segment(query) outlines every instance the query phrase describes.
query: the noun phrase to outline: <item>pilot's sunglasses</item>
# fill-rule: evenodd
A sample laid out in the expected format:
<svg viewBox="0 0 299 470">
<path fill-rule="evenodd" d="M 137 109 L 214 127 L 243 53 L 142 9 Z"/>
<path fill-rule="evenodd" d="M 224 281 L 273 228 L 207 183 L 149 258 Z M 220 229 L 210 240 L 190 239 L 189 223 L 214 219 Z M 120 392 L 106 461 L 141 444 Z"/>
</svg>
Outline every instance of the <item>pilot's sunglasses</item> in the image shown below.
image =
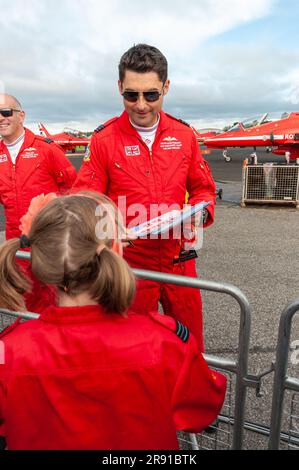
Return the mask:
<svg viewBox="0 0 299 470">
<path fill-rule="evenodd" d="M 129 102 L 137 102 L 139 95 L 143 95 L 144 99 L 148 102 L 153 102 L 157 101 L 162 94 L 162 92 L 156 91 L 136 92 L 138 91 L 125 91 L 121 94 L 125 100 Z"/>
<path fill-rule="evenodd" d="M 0 109 L 0 115 L 2 115 L 4 117 L 10 117 L 12 116 L 14 111 L 17 112 L 21 112 L 21 110 L 10 108 L 4 108 Z"/>
</svg>

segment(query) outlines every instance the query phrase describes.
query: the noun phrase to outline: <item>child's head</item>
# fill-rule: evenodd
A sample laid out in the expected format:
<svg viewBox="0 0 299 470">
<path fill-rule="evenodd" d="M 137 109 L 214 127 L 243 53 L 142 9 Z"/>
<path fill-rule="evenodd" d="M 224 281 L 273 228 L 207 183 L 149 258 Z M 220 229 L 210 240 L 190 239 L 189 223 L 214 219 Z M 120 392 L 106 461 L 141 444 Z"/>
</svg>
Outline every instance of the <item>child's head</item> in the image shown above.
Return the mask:
<svg viewBox="0 0 299 470">
<path fill-rule="evenodd" d="M 117 209 L 109 199 L 100 194 L 88 192 L 82 192 L 74 195 L 55 198 L 44 207 L 33 219 L 28 235 L 31 248 L 31 259 L 32 271 L 37 278 L 44 283 L 54 285 L 71 297 L 86 292 L 92 299 L 97 301 L 108 311 L 124 313 L 131 303 L 135 290 L 134 277 L 127 264 L 122 258 L 121 241 L 117 238 L 122 229 Z M 6 262 L 21 246 L 18 238 L 3 245 L 0 250 L 0 282 L 6 270 L 8 274 L 7 280 L 17 299 L 21 300 L 21 294 L 27 286 L 19 282 L 15 263 L 10 267 Z M 3 291 L 5 286 L 0 289 L 0 304 L 9 308 L 15 307 L 13 303 L 9 304 Z M 6 306 L 2 301 L 6 299 Z"/>
</svg>

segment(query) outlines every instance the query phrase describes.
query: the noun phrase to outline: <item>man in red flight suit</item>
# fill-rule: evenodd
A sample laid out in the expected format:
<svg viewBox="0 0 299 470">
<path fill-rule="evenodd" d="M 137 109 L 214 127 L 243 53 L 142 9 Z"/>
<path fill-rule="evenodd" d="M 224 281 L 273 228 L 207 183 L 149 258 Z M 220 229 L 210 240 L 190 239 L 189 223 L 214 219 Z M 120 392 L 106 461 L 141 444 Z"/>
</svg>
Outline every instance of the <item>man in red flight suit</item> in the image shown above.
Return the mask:
<svg viewBox="0 0 299 470">
<path fill-rule="evenodd" d="M 143 215 L 149 219 L 155 214 L 155 208 L 160 206 L 160 213 L 171 210 L 174 203 L 181 208 L 185 201 L 186 192 L 189 192 L 189 203 L 193 205 L 204 200 L 213 202 L 207 207 L 205 226 L 210 225 L 213 220 L 215 197 L 215 185 L 207 163 L 202 157 L 195 137 L 191 128 L 185 123 L 167 114 L 162 111 L 163 99 L 168 91 L 170 82 L 167 77 L 167 60 L 159 50 L 149 45 L 140 44 L 131 48 L 122 56 L 119 66 L 119 91 L 123 97 L 125 110 L 120 117 L 112 119 L 97 129 L 92 138 L 89 152 L 79 173 L 74 189 L 85 188 L 94 189 L 107 194 L 119 207 L 123 212 L 119 198 L 126 197 L 126 206 L 125 221 L 128 226 L 140 209 L 140 204 L 144 209 Z M 196 337 L 200 347 L 203 351 L 202 318 L 202 304 L 199 290 L 149 281 L 139 281 L 137 295 L 132 309 L 138 312 L 156 310 L 159 300 L 162 304 L 164 313 L 171 315 L 185 324 Z M 195 259 L 173 263 L 178 258 L 183 247 L 183 240 L 171 239 L 141 239 L 134 241 L 134 246 L 127 247 L 124 256 L 131 267 L 196 277 Z M 138 222 L 144 222 L 139 216 Z"/>
<path fill-rule="evenodd" d="M 20 236 L 19 224 L 21 218 L 27 211 L 32 198 L 42 193 L 47 193 L 51 192 L 62 193 L 70 189 L 76 178 L 76 171 L 67 158 L 62 150 L 51 141 L 35 134 L 23 127 L 25 114 L 18 100 L 13 96 L 6 94 L 0 94 L 0 143 L 0 202 L 4 207 L 6 219 L 6 238 L 8 239 Z M 52 298 L 49 291 L 41 286 L 38 295 L 36 289 L 38 285 L 34 285 L 34 295 L 28 294 L 26 303 L 29 310 L 40 311 L 41 307 L 50 303 Z"/>
<path fill-rule="evenodd" d="M 42 193 L 47 193 L 51 192 L 62 193 L 69 190 L 76 178 L 76 171 L 60 148 L 54 142 L 34 134 L 23 126 L 25 114 L 19 102 L 12 95 L 2 94 L 0 98 L 0 141 L 0 202 L 4 205 L 6 220 L 6 239 L 20 236 L 19 224 L 21 218 L 27 211 L 32 198 Z"/>
</svg>

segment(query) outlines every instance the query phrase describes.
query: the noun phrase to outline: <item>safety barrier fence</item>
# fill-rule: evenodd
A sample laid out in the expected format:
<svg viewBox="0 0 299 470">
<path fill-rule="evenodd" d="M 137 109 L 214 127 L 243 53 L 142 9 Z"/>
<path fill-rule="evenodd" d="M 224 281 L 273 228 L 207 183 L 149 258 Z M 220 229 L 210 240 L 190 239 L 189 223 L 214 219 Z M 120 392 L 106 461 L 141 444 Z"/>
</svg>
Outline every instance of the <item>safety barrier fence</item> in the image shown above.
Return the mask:
<svg viewBox="0 0 299 470">
<path fill-rule="evenodd" d="M 198 434 L 179 433 L 180 444 L 182 448 L 201 449 L 242 449 L 245 429 L 269 437 L 269 449 L 279 448 L 280 442 L 288 442 L 288 448 L 295 448 L 299 450 L 299 394 L 299 380 L 286 375 L 292 318 L 299 309 L 299 300 L 286 307 L 281 316 L 277 346 L 276 360 L 268 370 L 258 375 L 248 374 L 249 347 L 251 320 L 251 308 L 248 300 L 241 290 L 230 284 L 202 280 L 193 278 L 150 271 L 134 269 L 134 274 L 139 278 L 165 283 L 169 283 L 229 295 L 237 301 L 240 313 L 239 332 L 236 360 L 204 354 L 210 367 L 220 371 L 227 376 L 228 384 L 225 402 L 221 412 L 216 421 L 205 432 Z M 274 371 L 274 380 L 271 422 L 270 426 L 245 421 L 245 408 L 247 391 L 248 387 L 254 387 L 259 397 L 262 378 Z M 290 429 L 286 432 L 281 432 L 284 393 L 287 389 L 293 391 L 291 410 L 289 417 Z M 0 330 L 16 317 L 21 316 L 24 320 L 37 318 L 38 314 L 11 312 L 4 310 L 0 310 Z M 26 253 L 18 253 L 18 257 L 28 259 L 30 255 Z"/>
<path fill-rule="evenodd" d="M 190 444 L 193 449 L 204 448 L 224 448 L 242 449 L 245 407 L 247 385 L 245 380 L 248 370 L 249 345 L 251 320 L 251 308 L 245 295 L 236 287 L 229 284 L 200 280 L 200 279 L 136 269 L 134 272 L 136 276 L 143 279 L 195 288 L 230 295 L 239 303 L 240 314 L 238 352 L 236 361 L 229 359 L 204 355 L 210 366 L 225 373 L 228 379 L 228 392 L 223 410 L 227 410 L 226 416 L 220 416 L 216 423 L 211 427 L 210 432 L 199 436 L 195 435 L 191 435 L 187 438 L 182 438 L 182 444 Z M 232 389 L 234 389 L 234 425 L 231 427 L 232 421 Z M 231 437 L 231 428 L 233 429 Z"/>
<path fill-rule="evenodd" d="M 290 347 L 291 330 L 293 317 L 299 310 L 299 298 L 297 300 L 287 305 L 281 314 L 279 327 L 275 366 L 274 384 L 273 389 L 272 407 L 270 431 L 269 449 L 278 449 L 280 441 L 281 429 L 285 391 L 289 390 L 294 392 L 292 398 L 291 405 L 289 443 L 289 447 L 299 448 L 299 380 L 296 378 L 291 378 L 287 377 L 288 359 Z"/>
</svg>

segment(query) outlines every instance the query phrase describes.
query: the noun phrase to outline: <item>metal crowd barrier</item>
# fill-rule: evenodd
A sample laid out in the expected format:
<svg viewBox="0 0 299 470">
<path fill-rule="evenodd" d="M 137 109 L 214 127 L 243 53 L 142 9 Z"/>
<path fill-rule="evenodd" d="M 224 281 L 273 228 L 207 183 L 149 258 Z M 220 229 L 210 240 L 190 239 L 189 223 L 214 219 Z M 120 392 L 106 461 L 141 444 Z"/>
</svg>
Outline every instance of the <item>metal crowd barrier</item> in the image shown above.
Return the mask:
<svg viewBox="0 0 299 470">
<path fill-rule="evenodd" d="M 297 300 L 287 305 L 281 315 L 279 327 L 276 355 L 272 405 L 270 432 L 269 449 L 278 449 L 280 444 L 284 398 L 286 389 L 294 392 L 292 396 L 288 444 L 289 442 L 289 448 L 293 447 L 299 449 L 299 379 L 287 377 L 288 360 L 290 345 L 291 329 L 293 317 L 299 310 L 299 298 Z"/>
<path fill-rule="evenodd" d="M 192 449 L 212 448 L 231 449 L 241 449 L 243 441 L 244 422 L 246 394 L 248 385 L 246 379 L 248 376 L 248 362 L 251 319 L 251 308 L 247 298 L 240 289 L 230 284 L 206 281 L 194 278 L 150 271 L 135 269 L 134 272 L 136 276 L 143 279 L 195 288 L 230 295 L 238 302 L 240 309 L 239 340 L 238 345 L 238 353 L 236 361 L 228 359 L 206 355 L 204 356 L 210 366 L 226 374 L 228 381 L 228 388 L 226 399 L 222 410 L 227 412 L 219 416 L 216 422 L 212 425 L 208 431 L 200 435 L 193 434 L 188 437 L 180 437 L 183 446 L 189 444 Z M 232 416 L 232 404 L 233 386 L 234 388 L 234 416 Z M 233 428 L 232 437 L 231 436 L 231 428 Z M 226 441 L 223 441 L 223 436 L 225 436 Z"/>
<path fill-rule="evenodd" d="M 139 278 L 200 289 L 229 295 L 235 299 L 239 305 L 240 311 L 240 318 L 237 359 L 233 360 L 209 355 L 204 355 L 210 367 L 220 371 L 226 375 L 228 380 L 227 392 L 225 402 L 220 414 L 215 422 L 205 432 L 198 434 L 178 433 L 181 449 L 241 449 L 243 445 L 244 429 L 269 437 L 269 449 L 278 449 L 280 441 L 288 443 L 288 448 L 294 448 L 299 449 L 299 380 L 286 375 L 292 318 L 299 309 L 299 299 L 286 307 L 281 316 L 277 347 L 276 361 L 270 369 L 256 376 L 248 373 L 249 346 L 251 318 L 251 307 L 245 295 L 236 287 L 230 284 L 205 281 L 200 279 L 143 270 L 134 269 L 134 274 Z M 255 387 L 258 397 L 262 378 L 275 370 L 272 406 L 271 426 L 267 426 L 245 421 L 245 410 L 247 387 Z M 295 392 L 292 398 L 289 420 L 290 426 L 289 432 L 281 432 L 283 404 L 285 390 L 291 390 Z M 8 321 L 20 315 L 24 320 L 38 318 L 38 314 L 30 313 L 19 313 L 0 310 L 0 331 L 4 320 Z M 20 257 L 27 259 L 30 255 L 23 252 Z"/>
</svg>

